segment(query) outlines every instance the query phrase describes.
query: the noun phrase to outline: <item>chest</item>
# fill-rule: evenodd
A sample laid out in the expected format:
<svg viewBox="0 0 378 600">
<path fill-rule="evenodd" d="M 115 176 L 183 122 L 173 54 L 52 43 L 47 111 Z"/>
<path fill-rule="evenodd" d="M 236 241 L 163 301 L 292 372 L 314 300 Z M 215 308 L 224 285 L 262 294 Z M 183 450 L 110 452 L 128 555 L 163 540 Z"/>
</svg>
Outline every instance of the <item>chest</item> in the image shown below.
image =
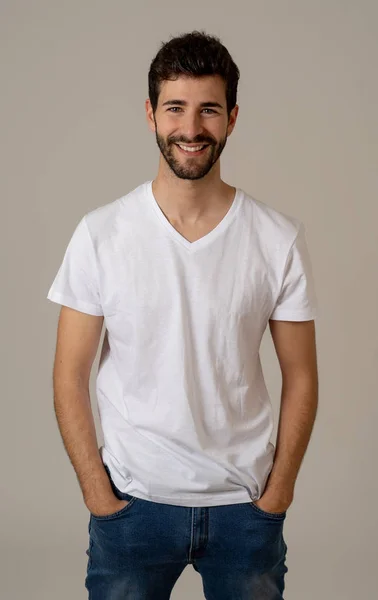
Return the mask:
<svg viewBox="0 0 378 600">
<path fill-rule="evenodd" d="M 264 252 L 248 240 L 241 237 L 233 240 L 223 239 L 200 252 L 190 253 L 176 243 L 156 244 L 140 240 L 124 244 L 115 248 L 103 246 L 99 262 L 100 288 L 106 326 L 112 336 L 125 341 L 131 331 L 142 342 L 153 343 L 154 331 L 176 331 L 177 335 L 185 328 L 197 327 L 226 335 L 230 328 L 235 333 L 238 326 L 248 333 L 248 327 L 254 330 L 264 330 L 269 316 L 273 308 L 277 285 L 275 274 Z M 186 232 L 192 239 L 204 231 Z"/>
</svg>

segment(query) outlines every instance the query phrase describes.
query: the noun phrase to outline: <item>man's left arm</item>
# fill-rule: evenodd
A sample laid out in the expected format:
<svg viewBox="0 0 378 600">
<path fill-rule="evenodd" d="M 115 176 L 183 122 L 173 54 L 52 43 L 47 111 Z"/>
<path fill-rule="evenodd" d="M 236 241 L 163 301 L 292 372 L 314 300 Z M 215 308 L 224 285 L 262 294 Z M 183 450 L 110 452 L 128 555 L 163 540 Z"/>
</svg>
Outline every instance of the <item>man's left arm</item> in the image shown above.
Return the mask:
<svg viewBox="0 0 378 600">
<path fill-rule="evenodd" d="M 317 411 L 318 401 L 318 376 L 316 346 L 315 324 L 314 320 L 306 321 L 289 321 L 269 320 L 269 326 L 282 374 L 282 387 L 280 413 L 277 433 L 276 448 L 273 465 L 263 494 L 256 503 L 268 512 L 283 512 L 289 507 L 293 500 L 295 482 L 310 439 Z"/>
</svg>

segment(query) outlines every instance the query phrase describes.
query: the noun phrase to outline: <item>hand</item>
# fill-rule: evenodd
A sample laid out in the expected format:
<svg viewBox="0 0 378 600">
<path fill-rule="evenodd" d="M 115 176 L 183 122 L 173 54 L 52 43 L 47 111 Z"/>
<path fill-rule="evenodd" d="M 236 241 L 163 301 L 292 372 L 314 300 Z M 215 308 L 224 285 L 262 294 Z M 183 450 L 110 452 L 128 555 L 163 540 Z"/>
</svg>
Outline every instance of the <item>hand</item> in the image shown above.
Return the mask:
<svg viewBox="0 0 378 600">
<path fill-rule="evenodd" d="M 253 502 L 255 505 L 260 508 L 264 511 L 270 513 L 279 513 L 286 512 L 292 503 L 293 499 L 293 493 L 288 491 L 280 491 L 267 488 L 259 499 Z"/>
<path fill-rule="evenodd" d="M 101 505 L 97 504 L 96 505 L 92 504 L 87 504 L 88 510 L 95 516 L 101 517 L 106 516 L 116 513 L 123 509 L 130 502 L 125 500 L 120 500 L 113 494 L 114 500 L 104 503 L 102 501 Z"/>
</svg>

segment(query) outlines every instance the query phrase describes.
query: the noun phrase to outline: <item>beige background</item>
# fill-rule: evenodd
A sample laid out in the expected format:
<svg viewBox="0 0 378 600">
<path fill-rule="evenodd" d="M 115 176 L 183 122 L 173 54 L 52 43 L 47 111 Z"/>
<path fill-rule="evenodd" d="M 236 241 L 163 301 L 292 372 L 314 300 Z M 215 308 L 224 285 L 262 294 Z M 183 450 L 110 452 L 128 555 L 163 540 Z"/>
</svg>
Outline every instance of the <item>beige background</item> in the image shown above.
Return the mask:
<svg viewBox="0 0 378 600">
<path fill-rule="evenodd" d="M 60 438 L 53 410 L 51 378 L 59 307 L 45 299 L 75 225 L 87 211 L 118 198 L 157 173 L 158 147 L 145 121 L 148 67 L 160 44 L 172 35 L 198 28 L 219 35 L 241 70 L 238 123 L 221 158 L 223 179 L 282 211 L 304 220 L 312 260 L 320 309 L 317 327 L 320 386 L 319 414 L 284 527 L 288 551 L 285 599 L 292 600 L 352 600 L 375 597 L 377 586 L 377 476 L 374 459 L 377 453 L 378 383 L 377 302 L 378 87 L 376 74 L 378 4 L 373 0 L 318 0 L 205 2 L 193 0 L 189 3 L 68 0 L 64 2 L 1 0 L 1 181 L 3 265 L 2 296 L 2 404 L 0 597 L 6 599 L 60 600 L 86 598 L 85 582 L 88 512 Z M 277 420 L 281 374 L 268 331 L 262 344 L 262 358 Z M 203 598 L 201 578 L 191 567 L 186 569 L 174 588 L 172 599 L 191 600 Z"/>
</svg>

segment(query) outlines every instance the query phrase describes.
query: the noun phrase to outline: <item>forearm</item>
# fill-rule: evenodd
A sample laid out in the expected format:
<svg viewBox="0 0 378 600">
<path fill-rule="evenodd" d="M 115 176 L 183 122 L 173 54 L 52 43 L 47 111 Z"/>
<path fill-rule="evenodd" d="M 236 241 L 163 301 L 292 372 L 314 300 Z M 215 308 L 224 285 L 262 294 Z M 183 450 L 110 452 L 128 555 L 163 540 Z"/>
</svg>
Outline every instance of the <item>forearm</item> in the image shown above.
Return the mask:
<svg viewBox="0 0 378 600">
<path fill-rule="evenodd" d="M 54 381 L 54 407 L 60 431 L 64 445 L 77 476 L 86 506 L 97 504 L 103 499 L 108 498 L 113 494 L 110 483 L 102 462 L 98 447 L 95 426 L 91 407 L 89 391 L 86 386 L 77 383 L 73 381 L 64 381 L 56 375 Z"/>
<path fill-rule="evenodd" d="M 316 373 L 290 383 L 283 383 L 282 389 L 280 413 L 277 435 L 276 448 L 273 467 L 269 476 L 266 488 L 272 491 L 288 490 L 289 494 L 294 492 L 295 482 L 309 442 L 316 417 L 318 402 L 318 382 Z"/>
</svg>

